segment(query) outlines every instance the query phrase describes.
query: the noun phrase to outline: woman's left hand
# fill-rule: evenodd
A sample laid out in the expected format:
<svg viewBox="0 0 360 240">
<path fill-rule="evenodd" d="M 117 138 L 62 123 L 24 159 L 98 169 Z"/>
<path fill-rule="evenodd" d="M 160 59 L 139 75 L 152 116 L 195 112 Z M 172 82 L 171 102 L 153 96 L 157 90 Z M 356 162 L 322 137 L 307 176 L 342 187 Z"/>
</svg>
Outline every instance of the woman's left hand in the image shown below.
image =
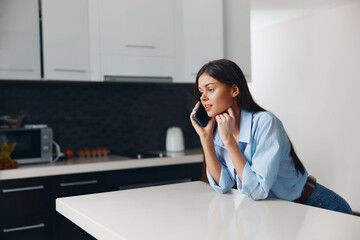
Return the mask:
<svg viewBox="0 0 360 240">
<path fill-rule="evenodd" d="M 218 125 L 218 129 L 219 135 L 222 141 L 225 145 L 234 139 L 233 133 L 235 125 L 235 115 L 233 109 L 230 107 L 224 112 L 216 116 L 215 119 Z"/>
</svg>

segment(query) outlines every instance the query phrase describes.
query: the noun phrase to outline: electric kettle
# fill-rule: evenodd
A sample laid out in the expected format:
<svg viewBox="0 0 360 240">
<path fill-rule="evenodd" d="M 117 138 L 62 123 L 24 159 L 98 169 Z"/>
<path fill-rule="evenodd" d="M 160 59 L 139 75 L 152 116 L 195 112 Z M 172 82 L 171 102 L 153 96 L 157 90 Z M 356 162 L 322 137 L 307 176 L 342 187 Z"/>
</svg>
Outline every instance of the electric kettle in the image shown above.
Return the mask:
<svg viewBox="0 0 360 240">
<path fill-rule="evenodd" d="M 182 130 L 180 127 L 170 127 L 167 129 L 166 140 L 166 154 L 172 156 L 179 155 L 183 155 L 184 153 L 185 148 L 184 145 L 184 140 Z"/>
</svg>

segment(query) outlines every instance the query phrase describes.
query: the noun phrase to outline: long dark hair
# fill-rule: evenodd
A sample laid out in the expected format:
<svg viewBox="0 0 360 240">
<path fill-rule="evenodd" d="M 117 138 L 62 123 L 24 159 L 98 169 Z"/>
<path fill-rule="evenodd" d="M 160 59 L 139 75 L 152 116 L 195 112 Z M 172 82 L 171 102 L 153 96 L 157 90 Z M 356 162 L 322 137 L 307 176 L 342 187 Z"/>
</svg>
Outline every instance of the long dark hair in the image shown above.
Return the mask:
<svg viewBox="0 0 360 240">
<path fill-rule="evenodd" d="M 209 62 L 202 67 L 197 74 L 195 87 L 194 94 L 194 100 L 197 101 L 200 99 L 200 93 L 198 87 L 199 77 L 205 73 L 230 87 L 234 84 L 238 86 L 240 93 L 237 97 L 237 101 L 239 108 L 254 113 L 262 111 L 268 111 L 258 105 L 253 99 L 248 87 L 247 82 L 243 73 L 237 64 L 229 60 L 225 59 L 220 59 Z M 294 165 L 297 173 L 305 174 L 305 169 L 302 163 L 296 153 L 290 139 L 289 140 L 291 148 L 290 153 L 293 160 Z M 202 179 L 203 181 L 208 182 L 206 175 L 206 163 L 204 158 L 202 172 L 203 172 Z"/>
</svg>

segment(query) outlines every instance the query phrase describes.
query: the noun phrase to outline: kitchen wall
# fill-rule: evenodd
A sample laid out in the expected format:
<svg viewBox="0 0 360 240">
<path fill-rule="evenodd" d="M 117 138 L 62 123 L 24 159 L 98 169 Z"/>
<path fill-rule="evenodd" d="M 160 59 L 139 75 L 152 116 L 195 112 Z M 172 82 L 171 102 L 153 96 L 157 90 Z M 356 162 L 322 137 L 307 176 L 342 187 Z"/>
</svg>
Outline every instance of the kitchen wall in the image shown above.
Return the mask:
<svg viewBox="0 0 360 240">
<path fill-rule="evenodd" d="M 23 123 L 42 124 L 47 124 L 54 129 L 54 139 L 61 144 L 62 149 L 69 148 L 76 150 L 80 148 L 107 147 L 114 154 L 129 151 L 140 151 L 165 150 L 166 129 L 171 126 L 180 126 L 183 130 L 187 149 L 200 147 L 198 136 L 193 129 L 189 120 L 189 115 L 193 107 L 193 98 L 194 84 L 125 83 L 95 82 L 72 82 L 30 81 L 0 81 L 0 111 L 11 111 L 17 114 L 27 113 Z"/>
<path fill-rule="evenodd" d="M 360 212 L 359 170 L 360 166 L 360 106 L 360 97 L 359 93 L 360 83 L 360 2 L 326 9 L 288 21 L 263 28 L 252 32 L 252 81 L 249 86 L 255 98 L 259 104 L 276 114 L 283 122 L 294 145 L 307 170 L 318 179 L 318 182 L 336 191 L 346 199 L 355 211 Z"/>
</svg>

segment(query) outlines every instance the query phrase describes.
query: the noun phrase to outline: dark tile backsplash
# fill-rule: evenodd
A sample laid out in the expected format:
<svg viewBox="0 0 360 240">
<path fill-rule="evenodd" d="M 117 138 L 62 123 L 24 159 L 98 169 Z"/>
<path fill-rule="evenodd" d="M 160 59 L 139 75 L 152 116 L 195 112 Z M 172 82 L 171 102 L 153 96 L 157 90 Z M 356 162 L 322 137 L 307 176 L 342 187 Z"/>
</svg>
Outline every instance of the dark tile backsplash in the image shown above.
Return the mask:
<svg viewBox="0 0 360 240">
<path fill-rule="evenodd" d="M 132 83 L 100 82 L 63 82 L 41 81 L 0 81 L 0 111 L 9 111 L 18 114 L 26 113 L 23 124 L 46 124 L 53 128 L 55 141 L 59 143 L 62 149 L 70 148 L 76 151 L 81 148 L 106 147 L 114 154 L 132 151 L 140 152 L 165 149 L 166 129 L 171 126 L 180 126 L 183 132 L 187 149 L 200 147 L 199 139 L 189 120 L 189 115 L 193 107 L 193 84 Z"/>
</svg>

